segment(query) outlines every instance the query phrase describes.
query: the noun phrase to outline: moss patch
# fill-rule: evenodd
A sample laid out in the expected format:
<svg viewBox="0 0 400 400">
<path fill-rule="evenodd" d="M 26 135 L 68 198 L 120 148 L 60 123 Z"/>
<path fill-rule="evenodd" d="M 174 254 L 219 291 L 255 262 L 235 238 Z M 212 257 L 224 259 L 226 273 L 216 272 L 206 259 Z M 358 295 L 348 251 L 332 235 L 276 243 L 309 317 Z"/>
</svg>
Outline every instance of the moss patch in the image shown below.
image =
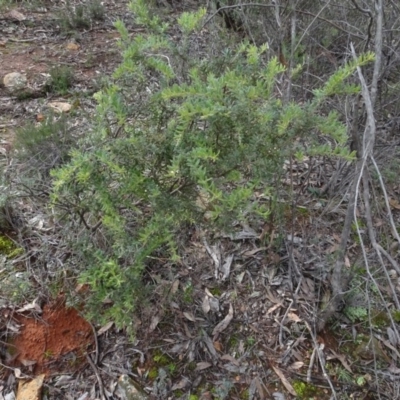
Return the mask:
<svg viewBox="0 0 400 400">
<path fill-rule="evenodd" d="M 0 253 L 8 258 L 13 258 L 23 253 L 23 249 L 17 246 L 16 245 L 11 239 L 4 235 L 0 235 Z"/>
</svg>

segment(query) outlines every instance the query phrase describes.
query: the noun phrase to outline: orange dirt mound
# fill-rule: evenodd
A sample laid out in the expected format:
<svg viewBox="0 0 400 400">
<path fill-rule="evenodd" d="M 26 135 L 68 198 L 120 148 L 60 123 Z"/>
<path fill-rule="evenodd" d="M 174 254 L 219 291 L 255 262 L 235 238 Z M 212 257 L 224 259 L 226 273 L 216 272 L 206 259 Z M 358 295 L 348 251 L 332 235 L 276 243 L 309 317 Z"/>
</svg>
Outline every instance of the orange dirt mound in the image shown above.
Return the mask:
<svg viewBox="0 0 400 400">
<path fill-rule="evenodd" d="M 30 318 L 23 316 L 18 316 L 18 322 L 22 325 L 20 333 L 16 336 L 13 345 L 15 346 L 17 354 L 15 361 L 22 366 L 30 365 L 32 361 L 36 362 L 33 367 L 35 373 L 67 372 L 75 369 L 80 365 L 83 358 L 86 355 L 88 347 L 93 343 L 93 332 L 89 323 L 83 319 L 75 309 L 71 308 L 66 308 L 64 304 L 52 305 L 45 305 L 42 314 L 39 318 Z"/>
</svg>

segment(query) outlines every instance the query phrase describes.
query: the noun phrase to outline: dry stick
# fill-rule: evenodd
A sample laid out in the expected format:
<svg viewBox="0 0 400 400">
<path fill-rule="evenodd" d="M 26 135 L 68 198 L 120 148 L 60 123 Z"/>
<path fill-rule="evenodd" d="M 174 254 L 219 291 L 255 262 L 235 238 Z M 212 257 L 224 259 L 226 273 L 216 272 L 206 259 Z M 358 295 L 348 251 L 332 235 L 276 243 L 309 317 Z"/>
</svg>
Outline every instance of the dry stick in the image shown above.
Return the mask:
<svg viewBox="0 0 400 400">
<path fill-rule="evenodd" d="M 202 29 L 217 15 L 222 11 L 227 9 L 231 9 L 245 7 L 257 7 L 270 8 L 274 7 L 276 12 L 276 7 L 285 8 L 284 6 L 277 6 L 274 4 L 249 3 L 248 3 L 244 3 L 242 4 L 238 4 L 229 6 L 225 6 L 221 7 L 215 12 L 206 20 L 201 28 Z M 310 16 L 325 22 L 330 25 L 343 32 L 353 36 L 356 38 L 363 40 L 365 39 L 365 36 L 360 35 L 346 30 L 340 26 L 331 21 L 307 11 L 296 9 L 295 11 L 298 13 Z"/>
<path fill-rule="evenodd" d="M 384 297 L 372 273 L 370 268 L 366 250 L 358 222 L 357 218 L 355 218 L 355 222 L 356 230 L 360 243 L 361 248 L 368 276 L 373 283 L 376 287 L 381 298 L 383 303 L 386 307 Z M 367 295 L 368 305 L 368 314 L 370 333 L 371 338 L 373 337 L 371 316 L 370 309 L 370 299 Z M 364 176 L 364 201 L 369 194 L 368 185 L 368 179 Z M 372 348 L 374 359 L 374 371 L 377 379 L 378 379 L 377 372 L 377 363 L 376 354 L 374 346 L 371 346 Z M 373 241 L 375 236 L 372 228 L 372 236 L 369 240 Z M 367 199 L 366 210 L 368 206 L 368 211 L 370 211 L 368 197 Z M 380 395 L 379 389 L 379 385 L 377 386 L 378 396 Z M 378 256 L 381 261 L 381 255 L 378 252 Z M 391 318 L 391 314 L 388 309 L 388 313 Z M 396 326 L 393 324 L 394 328 Z"/>
<path fill-rule="evenodd" d="M 311 381 L 312 375 L 312 371 L 314 364 L 317 350 L 315 346 L 314 347 L 312 354 L 310 358 L 310 360 L 307 372 L 307 377 L 306 379 L 309 384 Z"/>
<path fill-rule="evenodd" d="M 384 194 L 385 204 L 389 218 L 391 229 L 392 227 L 392 233 L 395 237 L 399 244 L 400 244 L 400 236 L 396 228 L 391 210 L 387 193 L 383 180 L 383 179 L 378 166 L 373 156 L 371 156 L 371 160 L 373 164 L 378 175 L 378 177 L 383 194 Z"/>
<path fill-rule="evenodd" d="M 323 357 L 317 340 L 315 335 L 307 321 L 304 321 L 307 328 L 313 340 L 314 344 L 314 350 L 316 350 L 320 364 L 323 374 L 324 377 L 328 383 L 332 392 L 334 399 L 337 400 L 337 395 L 335 389 L 327 372 L 326 371 L 325 366 L 325 362 Z"/>
<path fill-rule="evenodd" d="M 101 396 L 101 400 L 103 400 L 107 399 L 107 398 L 105 394 L 104 386 L 101 378 L 99 374 L 96 366 L 93 362 L 90 356 L 87 353 L 86 358 L 88 362 L 92 368 L 96 376 L 97 382 L 98 380 L 100 394 Z"/>
<path fill-rule="evenodd" d="M 395 288 L 394 288 L 387 270 L 382 258 L 381 251 L 384 249 L 376 242 L 375 233 L 373 226 L 371 209 L 369 199 L 369 194 L 368 179 L 365 172 L 364 174 L 363 179 L 364 190 L 363 190 L 365 209 L 365 214 L 366 218 L 369 237 L 373 247 L 376 251 L 381 265 L 385 273 L 388 282 L 392 292 L 395 303 L 397 308 L 400 308 L 399 302 Z M 363 252 L 363 256 L 365 261 L 367 272 L 371 280 L 374 284 L 378 291 L 380 297 L 390 319 L 392 326 L 397 338 L 398 342 L 400 342 L 400 337 L 391 313 L 387 306 L 383 295 L 373 275 L 370 270 L 368 260 L 364 249 L 364 245 L 361 234 L 359 228 L 357 219 L 355 222 L 357 228 L 357 232 L 362 248 Z M 371 321 L 369 321 L 371 326 L 372 326 Z M 368 303 L 370 300 L 368 296 Z M 370 312 L 369 314 L 369 320 L 370 318 Z"/>
<path fill-rule="evenodd" d="M 331 280 L 332 290 L 332 303 L 320 314 L 318 324 L 318 330 L 322 330 L 328 320 L 336 311 L 343 298 L 343 288 L 348 284 L 342 281 L 342 274 L 344 263 L 345 252 L 350 234 L 350 228 L 353 220 L 357 220 L 356 211 L 356 203 L 358 198 L 359 186 L 367 160 L 372 153 L 374 147 L 376 127 L 373 109 L 376 99 L 378 82 L 381 68 L 382 50 L 383 9 L 383 8 L 382 0 L 377 0 L 376 4 L 377 20 L 376 24 L 375 47 L 376 56 L 374 64 L 374 68 L 370 94 L 360 67 L 356 67 L 361 84 L 362 92 L 367 113 L 367 122 L 364 133 L 363 140 L 362 156 L 358 161 L 356 167 L 356 175 L 350 196 L 348 208 L 343 229 L 337 259 L 333 271 Z M 350 44 L 353 57 L 356 61 L 357 58 L 353 44 Z"/>
</svg>

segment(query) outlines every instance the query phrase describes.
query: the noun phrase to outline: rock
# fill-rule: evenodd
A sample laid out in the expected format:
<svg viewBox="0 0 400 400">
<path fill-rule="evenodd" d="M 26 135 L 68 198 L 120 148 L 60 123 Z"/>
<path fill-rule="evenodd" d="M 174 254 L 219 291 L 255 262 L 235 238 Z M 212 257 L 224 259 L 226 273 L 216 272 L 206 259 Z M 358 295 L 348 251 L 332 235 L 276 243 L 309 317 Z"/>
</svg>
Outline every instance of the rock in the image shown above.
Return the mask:
<svg viewBox="0 0 400 400">
<path fill-rule="evenodd" d="M 18 390 L 16 400 L 41 400 L 41 391 L 45 375 L 43 373 L 30 381 L 25 381 L 23 380 L 19 382 L 18 386 Z"/>
<path fill-rule="evenodd" d="M 48 106 L 53 109 L 61 113 L 64 112 L 69 112 L 72 107 L 72 105 L 68 103 L 64 102 L 55 102 L 57 101 L 48 103 Z"/>
<path fill-rule="evenodd" d="M 26 75 L 16 72 L 11 72 L 13 73 L 9 73 L 4 76 L 3 81 L 4 86 L 10 90 L 17 90 L 22 88 L 26 86 L 27 82 L 27 78 Z"/>
<path fill-rule="evenodd" d="M 118 384 L 119 390 L 124 400 L 148 400 L 149 396 L 142 391 L 138 389 L 136 384 L 135 383 L 132 379 L 130 379 L 128 375 L 122 375 L 118 380 Z"/>
<path fill-rule="evenodd" d="M 6 15 L 9 19 L 21 22 L 27 19 L 25 15 L 18 11 L 14 9 L 15 10 L 12 10 Z"/>
</svg>

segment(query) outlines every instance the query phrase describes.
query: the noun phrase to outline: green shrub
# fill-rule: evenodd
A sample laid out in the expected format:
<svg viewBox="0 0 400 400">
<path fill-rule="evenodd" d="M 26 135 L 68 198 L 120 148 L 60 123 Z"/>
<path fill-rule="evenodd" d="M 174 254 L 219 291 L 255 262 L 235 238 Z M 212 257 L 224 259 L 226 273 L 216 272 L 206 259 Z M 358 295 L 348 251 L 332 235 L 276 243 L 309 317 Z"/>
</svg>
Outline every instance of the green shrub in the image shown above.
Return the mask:
<svg viewBox="0 0 400 400">
<path fill-rule="evenodd" d="M 84 5 L 80 4 L 76 6 L 72 6 L 68 1 L 65 8 L 59 15 L 59 21 L 60 27 L 63 32 L 67 34 L 71 34 L 77 31 L 88 29 L 90 28 L 93 21 L 101 21 L 105 19 L 105 9 L 99 0 L 95 0 Z"/>
<path fill-rule="evenodd" d="M 47 86 L 48 90 L 61 95 L 64 95 L 68 93 L 68 89 L 73 85 L 74 79 L 74 74 L 72 69 L 68 67 L 64 66 L 53 67 L 50 71 L 50 80 Z"/>
<path fill-rule="evenodd" d="M 27 192 L 31 195 L 35 193 L 40 196 L 46 192 L 46 199 L 51 187 L 50 171 L 54 168 L 58 167 L 70 160 L 69 153 L 72 147 L 76 145 L 76 138 L 74 137 L 72 129 L 68 126 L 68 121 L 65 115 L 57 117 L 50 115 L 46 120 L 36 125 L 29 123 L 16 131 L 13 156 L 18 166 L 17 170 L 11 172 L 11 179 L 16 183 L 21 184 L 20 189 Z"/>
<path fill-rule="evenodd" d="M 90 28 L 91 21 L 89 16 L 84 5 L 78 5 L 75 7 L 71 6 L 70 2 L 68 0 L 66 6 L 63 10 L 59 15 L 59 21 L 61 30 L 65 33 L 69 34 L 75 31 L 80 30 L 86 29 Z"/>
<path fill-rule="evenodd" d="M 346 147 L 346 129 L 334 112 L 323 114 L 322 107 L 326 97 L 336 93 L 358 93 L 358 88 L 344 83 L 359 64 L 365 64 L 374 58 L 369 54 L 344 67 L 331 77 L 321 89 L 315 91 L 313 101 L 302 104 L 282 101 L 278 81 L 284 69 L 277 59 L 268 57 L 268 47 L 243 43 L 231 51 L 228 63 L 217 62 L 214 55 L 191 54 L 190 45 L 206 11 L 202 9 L 195 13 L 182 13 L 177 22 L 182 32 L 182 40 L 173 42 L 167 36 L 168 25 L 152 14 L 142 0 L 130 3 L 137 21 L 147 29 L 145 34 L 131 37 L 122 22 L 115 24 L 121 36 L 122 63 L 115 72 L 113 82 L 95 96 L 98 102 L 96 126 L 81 145 L 81 149 L 71 152 L 71 161 L 53 173 L 55 184 L 52 196 L 54 204 L 68 204 L 69 228 L 78 220 L 86 227 L 86 233 L 75 237 L 84 269 L 81 274 L 81 281 L 92 286 L 92 296 L 89 300 L 98 314 L 99 304 L 106 302 L 112 305 L 101 315 L 112 317 L 120 326 L 129 324 L 136 300 L 141 291 L 141 276 L 150 256 L 160 254 L 169 256 L 172 261 L 179 259 L 177 238 L 180 230 L 189 224 L 205 225 L 210 230 L 230 230 L 234 221 L 247 221 L 266 218 L 272 211 L 266 197 L 276 195 L 271 186 L 283 172 L 284 161 L 294 155 L 317 154 L 351 157 Z M 318 144 L 322 135 L 330 138 L 331 146 Z M 100 232 L 103 239 L 99 241 L 94 232 Z"/>
<path fill-rule="evenodd" d="M 105 19 L 105 9 L 101 2 L 97 0 L 93 1 L 88 4 L 88 12 L 90 17 L 94 20 L 101 21 Z"/>
</svg>

